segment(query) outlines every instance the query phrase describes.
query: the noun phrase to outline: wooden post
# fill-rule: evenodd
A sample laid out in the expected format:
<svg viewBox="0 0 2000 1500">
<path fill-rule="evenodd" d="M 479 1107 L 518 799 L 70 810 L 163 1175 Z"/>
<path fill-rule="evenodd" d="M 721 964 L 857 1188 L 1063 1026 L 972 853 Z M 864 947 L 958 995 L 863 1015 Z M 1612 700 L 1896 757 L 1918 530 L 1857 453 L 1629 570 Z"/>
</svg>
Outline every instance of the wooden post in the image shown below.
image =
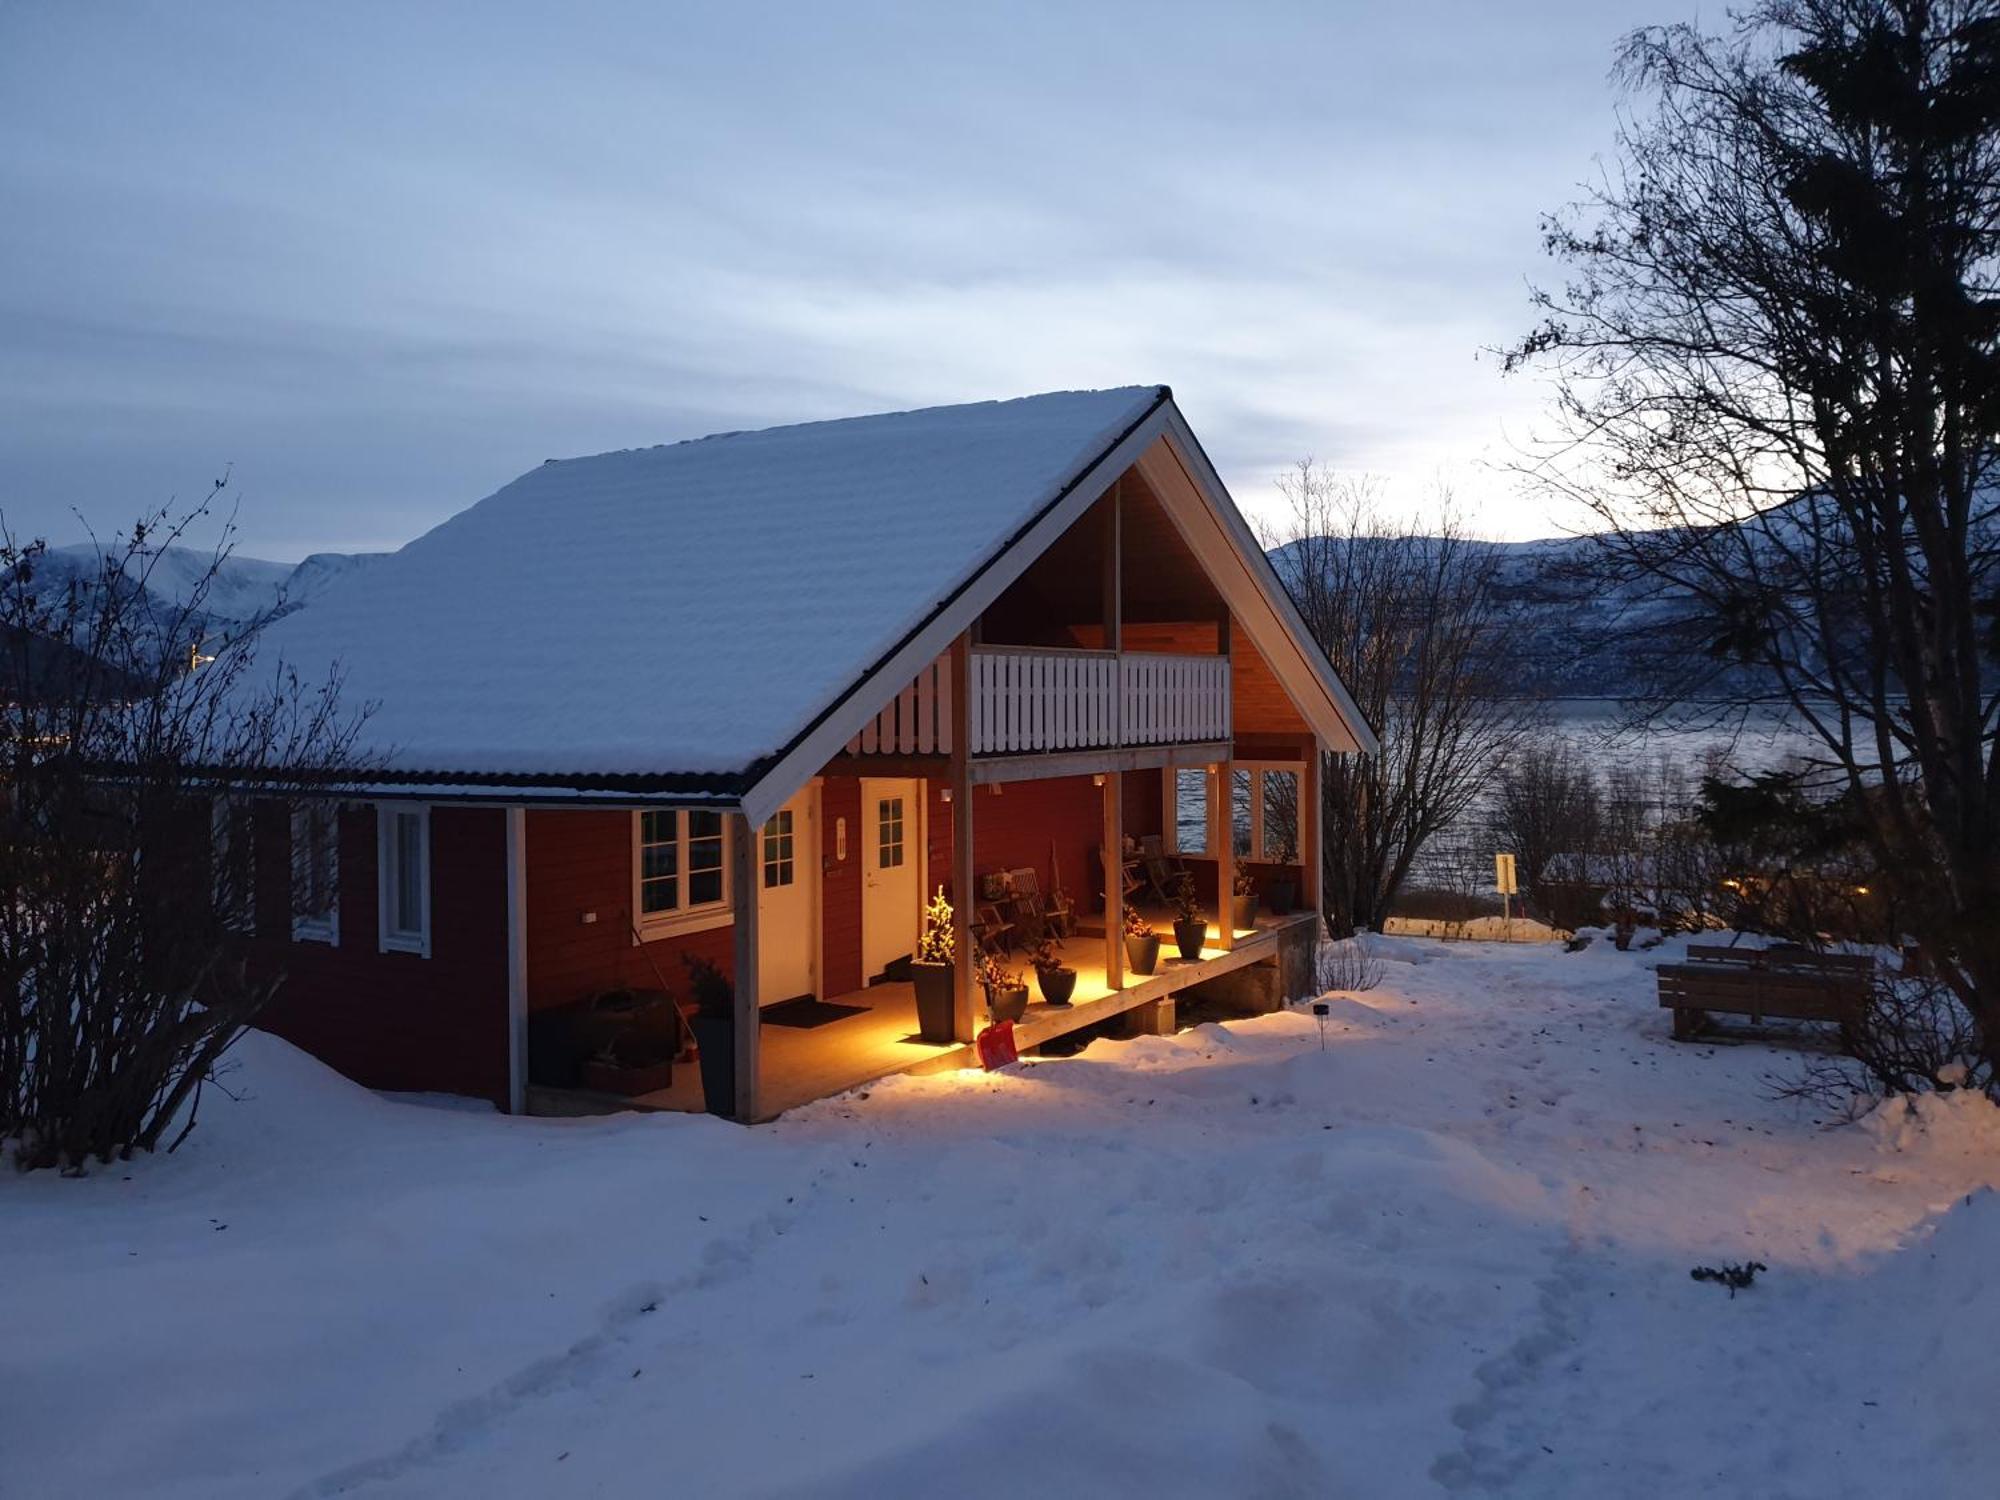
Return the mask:
<svg viewBox="0 0 2000 1500">
<path fill-rule="evenodd" d="M 736 1119 L 747 1124 L 759 1118 L 759 1063 L 760 1017 L 758 963 L 758 899 L 760 866 L 757 833 L 745 813 L 726 814 L 729 834 L 734 936 L 734 990 Z"/>
<path fill-rule="evenodd" d="M 952 705 L 952 748 L 948 771 L 948 785 L 951 795 L 954 951 L 953 1032 L 958 1041 L 972 1041 L 975 1036 L 972 917 L 976 893 L 974 882 L 974 802 L 970 771 L 971 739 L 969 633 L 953 641 L 951 651 L 954 692 Z"/>
<path fill-rule="evenodd" d="M 1123 938 L 1124 906 L 1123 892 L 1122 773 L 1113 770 L 1102 777 L 1102 834 L 1104 842 L 1105 891 L 1105 968 L 1107 989 L 1112 992 L 1122 989 L 1124 953 Z"/>
<path fill-rule="evenodd" d="M 1233 950 L 1235 939 L 1233 904 L 1236 863 L 1234 844 L 1233 793 L 1234 787 L 1233 760 L 1224 759 L 1217 773 L 1216 817 L 1220 826 L 1217 846 L 1217 926 L 1220 947 L 1225 952 Z"/>
<path fill-rule="evenodd" d="M 1302 865 L 1302 893 L 1319 923 L 1318 931 L 1323 934 L 1325 910 L 1323 896 L 1324 860 L 1322 850 L 1323 828 L 1321 801 L 1324 750 L 1316 735 L 1308 740 L 1298 799 L 1298 850 Z"/>
</svg>

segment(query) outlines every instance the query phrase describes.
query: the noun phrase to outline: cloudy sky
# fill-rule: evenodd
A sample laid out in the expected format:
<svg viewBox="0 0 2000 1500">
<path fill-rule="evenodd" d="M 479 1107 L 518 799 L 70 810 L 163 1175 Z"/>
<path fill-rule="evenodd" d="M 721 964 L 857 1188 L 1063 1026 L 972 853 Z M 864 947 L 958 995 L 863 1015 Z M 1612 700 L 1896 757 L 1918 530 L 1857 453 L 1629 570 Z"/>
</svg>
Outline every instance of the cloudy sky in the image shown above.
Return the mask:
<svg viewBox="0 0 2000 1500">
<path fill-rule="evenodd" d="M 1540 3 L 886 5 L 450 4 L 78 4 L 8 0 L 0 20 L 0 507 L 16 533 L 78 536 L 77 510 L 103 529 L 231 470 L 245 553 L 278 558 L 398 545 L 544 459 L 788 421 L 1063 388 L 1167 382 L 1247 509 L 1268 506 L 1274 477 L 1298 457 L 1385 476 L 1398 503 L 1414 507 L 1441 476 L 1494 536 L 1538 535 L 1574 521 L 1523 495 L 1498 467 L 1534 429 L 1547 394 L 1481 354 L 1527 325 L 1526 281 L 1539 274 L 1537 214 L 1568 199 L 1611 140 L 1613 43 L 1631 25 L 1688 14 L 1687 0 L 1544 0 Z"/>
</svg>

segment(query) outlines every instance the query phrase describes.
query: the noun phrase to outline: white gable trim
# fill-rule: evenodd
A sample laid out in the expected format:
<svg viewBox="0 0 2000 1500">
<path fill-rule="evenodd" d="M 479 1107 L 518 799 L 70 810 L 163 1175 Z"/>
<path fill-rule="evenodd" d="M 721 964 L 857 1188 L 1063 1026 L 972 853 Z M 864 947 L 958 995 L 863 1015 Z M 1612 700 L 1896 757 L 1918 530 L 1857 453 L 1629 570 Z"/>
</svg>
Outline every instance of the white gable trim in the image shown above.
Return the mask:
<svg viewBox="0 0 2000 1500">
<path fill-rule="evenodd" d="M 1164 400 L 1086 471 L 1062 498 L 1010 544 L 891 655 L 865 676 L 741 797 L 742 811 L 758 827 L 814 776 L 1095 502 L 1117 477 L 1146 457 L 1160 437 L 1184 484 L 1156 487 L 1167 509 L 1308 723 L 1329 749 L 1375 754 L 1379 743 L 1342 683 L 1315 646 L 1276 574 L 1170 397 Z M 1202 517 L 1190 517 L 1165 490 L 1186 489 L 1202 500 Z M 1202 519 L 1228 545 L 1220 549 L 1194 529 Z M 1232 553 L 1239 566 L 1218 569 L 1213 560 Z"/>
<path fill-rule="evenodd" d="M 1061 498 L 1002 550 L 897 649 L 857 683 L 742 796 L 741 807 L 754 826 L 759 826 L 814 776 L 927 665 L 938 656 L 1042 554 L 1166 430 L 1174 409 L 1170 398 L 1163 398 L 1125 435 L 1079 476 Z"/>
</svg>

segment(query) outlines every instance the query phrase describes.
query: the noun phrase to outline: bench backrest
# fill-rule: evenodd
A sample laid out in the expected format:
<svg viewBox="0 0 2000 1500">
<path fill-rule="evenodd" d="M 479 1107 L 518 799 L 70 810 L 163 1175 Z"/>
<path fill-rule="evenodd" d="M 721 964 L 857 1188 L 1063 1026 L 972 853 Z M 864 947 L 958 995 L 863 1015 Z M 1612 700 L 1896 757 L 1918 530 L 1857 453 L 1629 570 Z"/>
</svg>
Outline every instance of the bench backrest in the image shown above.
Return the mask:
<svg viewBox="0 0 2000 1500">
<path fill-rule="evenodd" d="M 1795 946 L 1756 948 L 1690 944 L 1687 957 L 1693 963 L 1722 967 L 1864 975 L 1872 974 L 1877 962 L 1871 955 L 1821 953 Z"/>
</svg>

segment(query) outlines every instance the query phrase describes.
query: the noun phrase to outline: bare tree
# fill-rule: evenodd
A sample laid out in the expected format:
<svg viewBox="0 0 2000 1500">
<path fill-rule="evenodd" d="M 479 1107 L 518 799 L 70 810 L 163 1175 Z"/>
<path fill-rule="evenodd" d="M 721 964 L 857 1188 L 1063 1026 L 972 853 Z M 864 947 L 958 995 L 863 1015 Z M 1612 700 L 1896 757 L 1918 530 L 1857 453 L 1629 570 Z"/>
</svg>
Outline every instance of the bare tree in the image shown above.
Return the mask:
<svg viewBox="0 0 2000 1500">
<path fill-rule="evenodd" d="M 1613 565 L 1685 605 L 1681 692 L 1779 700 L 1818 740 L 1820 767 L 1861 808 L 1878 863 L 1903 883 L 1905 916 L 1979 1029 L 1986 1058 L 2000 1057 L 2000 752 L 1996 737 L 2000 527 L 1992 467 L 2000 418 L 2000 4 L 1993 0 L 1762 0 L 1723 38 L 1680 26 L 1639 31 L 1624 43 L 1621 73 L 1651 108 L 1622 129 L 1618 168 L 1583 204 L 1549 222 L 1548 247 L 1574 269 L 1568 287 L 1539 297 L 1546 321 L 1509 356 L 1556 372 L 1566 435 L 1543 472 L 1596 509 Z"/>
<path fill-rule="evenodd" d="M 277 974 L 253 974 L 247 961 L 254 874 L 245 805 L 230 794 L 253 789 L 280 807 L 351 764 L 356 717 L 341 714 L 337 680 L 309 686 L 279 671 L 254 681 L 248 634 L 214 636 L 205 605 L 227 554 L 226 540 L 190 593 L 176 603 L 148 585 L 159 562 L 206 510 L 155 515 L 100 549 L 97 567 L 80 578 L 50 566 L 46 545 L 0 537 L 0 1009 L 0 1135 L 21 1168 L 81 1165 L 156 1147 L 175 1122 L 190 1129 L 203 1083 L 278 984 Z"/>
<path fill-rule="evenodd" d="M 1476 806 L 1503 760 L 1539 719 L 1539 706 L 1518 696 L 1507 666 L 1496 586 L 1497 550 L 1470 537 L 1444 495 L 1429 530 L 1386 516 L 1371 482 L 1330 475 L 1307 460 L 1280 483 L 1292 510 L 1283 529 L 1265 539 L 1301 615 L 1382 741 L 1381 753 L 1372 757 L 1329 757 L 1322 780 L 1325 915 L 1336 936 L 1381 926 L 1425 844 Z"/>
<path fill-rule="evenodd" d="M 1551 862 L 1558 854 L 1587 855 L 1599 849 L 1602 835 L 1603 809 L 1599 779 L 1574 739 L 1564 736 L 1540 735 L 1519 745 L 1497 774 L 1493 800 L 1493 820 L 1496 847 L 1515 853 L 1519 880 L 1544 914 L 1552 911 L 1555 904 L 1550 880 Z"/>
</svg>

